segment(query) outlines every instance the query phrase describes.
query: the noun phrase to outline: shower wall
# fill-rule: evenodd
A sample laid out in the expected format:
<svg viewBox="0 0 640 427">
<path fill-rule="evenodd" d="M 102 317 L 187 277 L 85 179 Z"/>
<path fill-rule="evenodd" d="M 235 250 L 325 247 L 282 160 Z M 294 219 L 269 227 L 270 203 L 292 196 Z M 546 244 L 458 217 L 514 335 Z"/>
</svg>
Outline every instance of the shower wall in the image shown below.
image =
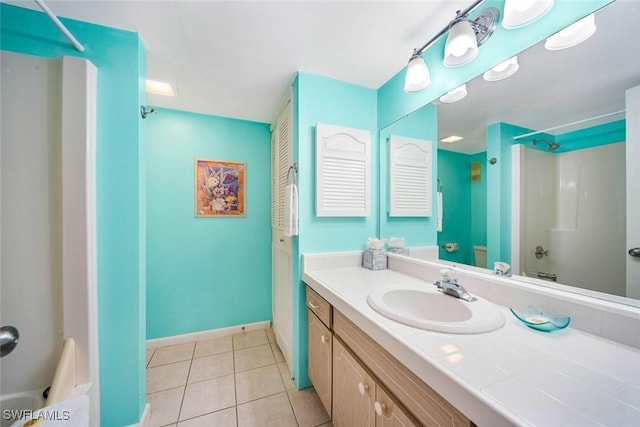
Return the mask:
<svg viewBox="0 0 640 427">
<path fill-rule="evenodd" d="M 60 111 L 61 93 L 60 88 L 61 62 L 2 51 L 0 59 L 2 64 L 1 119 L 2 124 L 0 153 L 1 159 L 1 309 L 0 320 L 3 325 L 12 325 L 18 328 L 20 335 L 19 343 L 13 352 L 1 360 L 2 377 L 1 386 L 3 395 L 28 390 L 43 390 L 50 384 L 62 343 L 61 218 L 61 170 Z"/>
<path fill-rule="evenodd" d="M 625 194 L 625 143 L 617 143 L 557 154 L 526 149 L 524 159 L 524 195 L 522 256 L 525 274 L 535 276 L 539 271 L 557 274 L 559 282 L 617 295 L 625 296 Z M 538 245 L 550 252 L 538 260 L 533 253 Z"/>
</svg>

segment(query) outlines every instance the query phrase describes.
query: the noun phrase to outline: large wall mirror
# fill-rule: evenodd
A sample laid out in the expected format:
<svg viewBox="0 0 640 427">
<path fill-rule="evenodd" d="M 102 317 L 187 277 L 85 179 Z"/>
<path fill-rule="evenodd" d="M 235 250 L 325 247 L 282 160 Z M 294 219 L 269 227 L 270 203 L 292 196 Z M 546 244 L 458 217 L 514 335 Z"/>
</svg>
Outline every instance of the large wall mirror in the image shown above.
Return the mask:
<svg viewBox="0 0 640 427">
<path fill-rule="evenodd" d="M 626 283 L 625 270 L 628 257 L 625 221 L 628 216 L 640 218 L 640 207 L 626 201 L 626 151 L 625 130 L 628 120 L 625 113 L 625 91 L 640 85 L 640 38 L 634 32 L 640 12 L 640 2 L 618 0 L 595 12 L 596 32 L 580 44 L 561 50 L 548 50 L 543 41 L 518 55 L 519 70 L 507 79 L 489 82 L 481 75 L 466 84 L 467 96 L 456 102 L 435 101 L 381 131 L 380 236 L 402 235 L 410 246 L 421 246 L 420 237 L 431 243 L 437 239 L 440 259 L 453 263 L 492 270 L 494 261 L 504 261 L 512 265 L 514 274 L 518 279 L 545 286 L 568 286 L 575 291 L 640 306 L 640 283 Z M 384 143 L 392 134 L 434 141 L 434 190 L 442 191 L 434 200 L 442 199 L 442 221 L 438 221 L 435 207 L 431 217 L 397 220 L 388 216 L 388 144 Z M 451 144 L 441 140 L 454 135 L 464 138 Z M 394 221 L 402 222 L 404 228 L 395 227 Z"/>
</svg>

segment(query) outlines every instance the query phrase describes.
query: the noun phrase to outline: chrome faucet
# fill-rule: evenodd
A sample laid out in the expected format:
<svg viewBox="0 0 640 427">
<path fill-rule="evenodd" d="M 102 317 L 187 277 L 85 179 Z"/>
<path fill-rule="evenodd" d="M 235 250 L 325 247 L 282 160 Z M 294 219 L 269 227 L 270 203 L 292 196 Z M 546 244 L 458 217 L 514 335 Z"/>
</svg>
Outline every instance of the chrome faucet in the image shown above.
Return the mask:
<svg viewBox="0 0 640 427">
<path fill-rule="evenodd" d="M 452 270 L 448 269 L 442 269 L 440 272 L 442 276 L 442 281 L 436 281 L 434 284 L 442 293 L 453 296 L 460 299 L 470 302 L 476 301 L 477 299 L 469 294 L 464 287 L 458 284 L 456 279 L 453 278 L 453 274 Z"/>
</svg>

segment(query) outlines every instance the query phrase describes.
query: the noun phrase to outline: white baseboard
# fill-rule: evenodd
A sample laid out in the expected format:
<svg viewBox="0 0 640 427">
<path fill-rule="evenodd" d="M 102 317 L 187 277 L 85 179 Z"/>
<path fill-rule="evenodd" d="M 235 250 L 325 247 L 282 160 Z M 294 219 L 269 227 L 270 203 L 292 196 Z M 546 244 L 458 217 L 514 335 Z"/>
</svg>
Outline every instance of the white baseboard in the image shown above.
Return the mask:
<svg viewBox="0 0 640 427">
<path fill-rule="evenodd" d="M 151 414 L 151 407 L 149 403 L 146 403 L 145 408 L 141 417 L 139 423 L 129 425 L 129 426 L 126 427 L 146 427 L 149 421 Z"/>
<path fill-rule="evenodd" d="M 267 320 L 243 325 L 227 327 L 192 333 L 167 337 L 146 340 L 146 345 L 147 349 L 153 349 L 155 348 L 192 342 L 211 339 L 256 330 L 264 329 L 270 326 L 270 321 Z"/>
</svg>

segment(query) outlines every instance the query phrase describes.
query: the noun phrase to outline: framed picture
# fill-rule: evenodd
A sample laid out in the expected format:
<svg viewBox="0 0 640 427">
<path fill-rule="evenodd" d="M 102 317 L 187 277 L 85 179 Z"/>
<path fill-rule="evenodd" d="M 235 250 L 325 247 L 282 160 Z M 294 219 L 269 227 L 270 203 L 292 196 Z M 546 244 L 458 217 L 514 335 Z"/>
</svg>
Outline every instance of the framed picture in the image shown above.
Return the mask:
<svg viewBox="0 0 640 427">
<path fill-rule="evenodd" d="M 240 162 L 216 160 L 196 159 L 195 164 L 195 217 L 216 217 L 229 216 L 244 217 L 246 213 L 246 163 Z"/>
</svg>

